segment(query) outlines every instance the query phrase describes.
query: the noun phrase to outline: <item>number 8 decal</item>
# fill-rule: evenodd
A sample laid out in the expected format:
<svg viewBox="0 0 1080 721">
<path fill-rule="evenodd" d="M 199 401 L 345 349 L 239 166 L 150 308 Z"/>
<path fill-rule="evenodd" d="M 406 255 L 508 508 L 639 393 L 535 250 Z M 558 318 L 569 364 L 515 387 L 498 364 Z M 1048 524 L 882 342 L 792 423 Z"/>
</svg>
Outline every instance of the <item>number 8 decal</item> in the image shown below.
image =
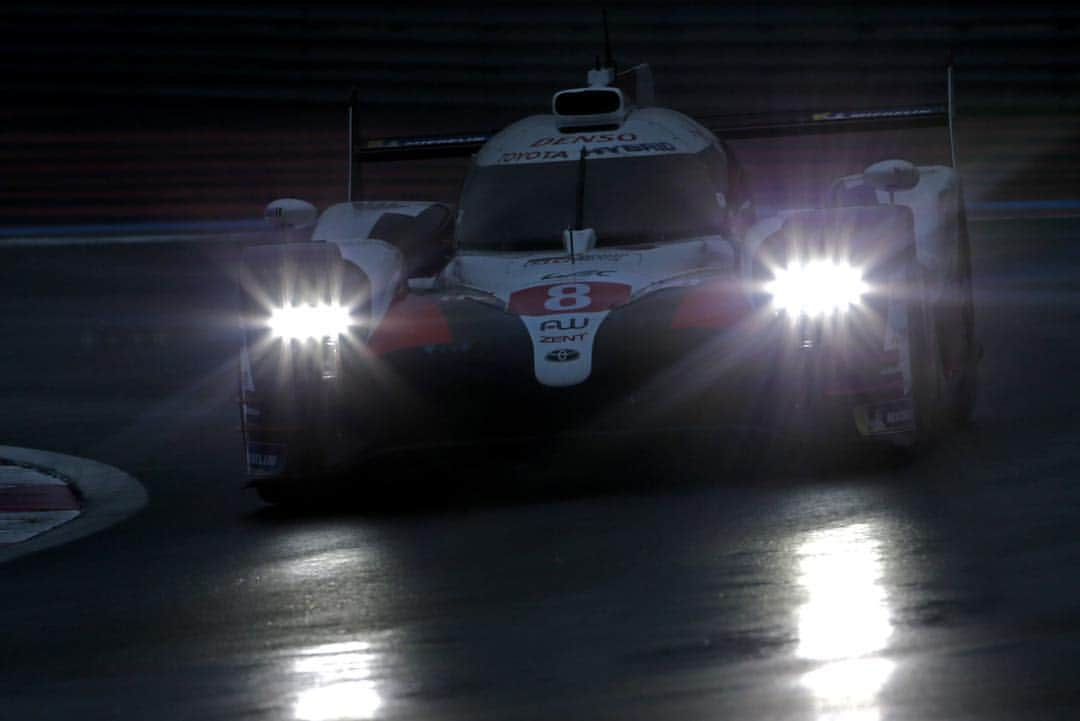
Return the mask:
<svg viewBox="0 0 1080 721">
<path fill-rule="evenodd" d="M 591 283 L 572 283 L 532 286 L 513 292 L 508 301 L 508 310 L 519 315 L 548 315 L 557 313 L 598 312 L 620 305 L 629 299 L 631 287 L 627 284 L 608 282 L 593 282 Z"/>
<path fill-rule="evenodd" d="M 555 285 L 548 288 L 548 297 L 543 306 L 548 310 L 557 312 L 578 310 L 589 306 L 592 302 L 589 296 L 590 292 L 590 285 L 582 283 Z"/>
</svg>

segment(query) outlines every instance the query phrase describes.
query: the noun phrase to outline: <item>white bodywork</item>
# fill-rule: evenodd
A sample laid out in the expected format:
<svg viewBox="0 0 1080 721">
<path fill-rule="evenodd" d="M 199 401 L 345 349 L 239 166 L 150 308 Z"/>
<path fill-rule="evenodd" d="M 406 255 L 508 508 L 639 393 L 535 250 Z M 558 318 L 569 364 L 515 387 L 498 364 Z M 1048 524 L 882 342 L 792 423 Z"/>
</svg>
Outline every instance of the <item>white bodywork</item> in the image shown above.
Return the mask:
<svg viewBox="0 0 1080 721">
<path fill-rule="evenodd" d="M 611 309 L 661 287 L 695 284 L 720 272 L 733 270 L 735 249 L 725 237 L 710 236 L 655 245 L 598 248 L 574 255 L 559 251 L 559 238 L 552 238 L 553 250 L 533 253 L 459 252 L 439 275 L 433 287 L 446 291 L 482 292 L 518 314 L 532 339 L 535 377 L 546 386 L 577 385 L 590 375 L 595 334 Z M 648 108 L 634 110 L 617 129 L 560 132 L 555 116 L 537 115 L 515 122 L 489 140 L 475 156 L 479 166 L 552 163 L 576 160 L 584 148 L 592 163 L 614 158 L 697 153 L 718 142 L 712 134 L 683 114 L 666 109 Z M 338 204 L 323 212 L 311 239 L 337 243 L 344 258 L 362 269 L 372 280 L 372 320 L 367 335 L 379 324 L 405 279 L 403 256 L 390 244 L 368 237 L 384 211 L 416 216 L 433 204 L 415 202 L 358 202 Z M 538 301 L 522 311 L 521 298 Z M 601 291 L 614 301 L 596 301 Z"/>
<path fill-rule="evenodd" d="M 360 201 L 335 204 L 322 213 L 312 234 L 312 240 L 335 243 L 339 248 L 343 259 L 361 269 L 371 281 L 371 321 L 360 331 L 367 338 L 385 315 L 399 289 L 406 280 L 404 259 L 400 250 L 384 240 L 370 237 L 370 233 L 384 213 L 392 212 L 415 217 L 434 204 L 425 202 Z"/>
<path fill-rule="evenodd" d="M 595 333 L 612 309 L 662 287 L 696 284 L 719 273 L 736 273 L 750 285 L 751 259 L 768 236 L 780 231 L 788 212 L 754 222 L 738 239 L 710 236 L 664 243 L 627 246 L 605 246 L 601 236 L 598 248 L 573 255 L 559 250 L 559 238 L 552 238 L 552 250 L 540 252 L 460 251 L 428 286 L 443 293 L 481 294 L 519 316 L 532 338 L 535 376 L 541 384 L 555 386 L 574 385 L 590 377 Z M 585 149 L 591 164 L 617 158 L 697 153 L 719 143 L 709 131 L 682 113 L 660 108 L 642 108 L 633 110 L 613 129 L 560 129 L 557 116 L 534 115 L 509 126 L 486 142 L 474 159 L 478 166 L 527 165 L 575 161 Z M 337 243 L 344 259 L 362 269 L 372 281 L 372 316 L 364 337 L 370 336 L 408 280 L 404 258 L 397 247 L 369 235 L 384 212 L 416 216 L 434 204 L 421 202 L 355 202 L 333 205 L 322 214 L 312 235 L 313 240 Z M 911 207 L 914 212 L 918 259 L 937 279 L 934 290 L 940 290 L 944 273 L 954 254 L 960 191 L 955 172 L 945 166 L 918 167 L 916 187 L 892 193 L 892 202 Z M 848 187 L 864 182 L 862 174 L 838 180 Z M 890 203 L 889 193 L 878 190 L 878 203 Z M 737 242 L 741 250 L 742 267 L 735 268 Z M 718 193 L 717 202 L 723 208 L 727 201 Z"/>
<path fill-rule="evenodd" d="M 945 166 L 918 166 L 918 183 L 909 190 L 899 190 L 892 193 L 882 190 L 874 190 L 878 203 L 885 204 L 893 203 L 909 207 L 913 211 L 917 261 L 929 271 L 931 297 L 936 298 L 943 292 L 948 273 L 955 261 L 962 203 L 959 176 L 953 168 Z M 842 177 L 838 182 L 850 188 L 863 183 L 863 174 Z"/>
<path fill-rule="evenodd" d="M 699 152 L 710 145 L 717 145 L 717 139 L 710 132 L 688 117 L 675 111 L 661 108 L 645 108 L 633 111 L 617 129 L 561 131 L 555 118 L 549 115 L 531 116 L 515 123 L 498 133 L 483 146 L 475 158 L 480 166 L 574 161 L 583 147 L 593 159 Z"/>
<path fill-rule="evenodd" d="M 287 198 L 267 206 L 267 219 L 285 232 L 274 248 L 250 252 L 251 276 L 270 285 L 283 272 L 282 304 L 250 334 L 271 350 L 253 365 L 246 332 L 241 367 L 244 430 L 249 473 L 276 493 L 276 481 L 320 473 L 343 453 L 325 462 L 323 450 L 339 448 L 323 425 L 348 403 L 364 398 L 340 417 L 363 433 L 365 451 L 399 443 L 396 435 L 424 427 L 424 442 L 436 442 L 494 418 L 494 435 L 521 433 L 482 405 L 488 399 L 513 406 L 537 397 L 589 406 L 611 390 L 639 401 L 637 389 L 662 392 L 692 380 L 642 417 L 649 421 L 689 399 L 693 410 L 745 410 L 752 421 L 819 424 L 818 412 L 847 414 L 862 435 L 917 440 L 955 387 L 943 369 L 973 371 L 972 315 L 959 306 L 957 289 L 971 291 L 958 175 L 951 168 L 885 160 L 833 184 L 827 208 L 789 209 L 758 219 L 738 162 L 712 132 L 685 114 L 651 106 L 651 82 L 640 72 L 635 99 L 614 86 L 614 68 L 599 68 L 589 73 L 589 86 L 556 94 L 550 115 L 533 115 L 489 137 L 474 155 L 457 210 L 437 202 L 351 202 L 332 205 L 315 222 L 309 239 L 338 248 L 289 248 L 313 222 L 313 205 Z M 482 139 L 483 135 L 376 140 L 360 158 L 460 155 Z M 274 327 L 274 318 L 303 302 L 310 286 L 330 297 L 303 309 L 340 319 L 341 336 L 362 341 L 358 346 L 305 326 L 299 339 Z M 400 407 L 390 395 L 411 388 L 442 392 L 464 413 L 442 417 L 440 399 L 405 398 Z M 571 388 L 595 376 L 591 389 L 566 393 L 518 386 L 531 354 L 531 374 L 542 387 Z M 273 394 L 292 387 L 318 402 L 297 404 Z M 905 212 L 865 207 L 891 204 L 912 209 L 914 233 Z M 255 373 L 272 375 L 256 392 Z M 475 390 L 470 384 L 479 378 L 497 381 Z M 291 386 L 281 383 L 282 368 L 292 371 Z M 359 295 L 370 288 L 367 316 Z M 290 288 L 294 266 L 304 276 Z M 607 325 L 598 356 L 596 334 Z M 348 163 L 357 160 L 349 135 Z"/>
<path fill-rule="evenodd" d="M 613 307 L 633 302 L 637 298 L 661 288 L 694 285 L 721 272 L 730 272 L 734 265 L 734 248 L 723 237 L 713 236 L 649 247 L 599 248 L 572 258 L 566 253 L 493 254 L 461 253 L 449 264 L 440 276 L 442 287 L 475 289 L 491 294 L 502 304 L 518 313 L 529 333 L 533 346 L 535 376 L 540 383 L 551 386 L 573 385 L 584 381 L 590 375 L 594 340 L 597 331 Z M 567 350 L 570 357 L 554 362 L 547 357 L 549 353 Z M 528 299 L 528 303 L 516 303 L 517 299 Z"/>
</svg>

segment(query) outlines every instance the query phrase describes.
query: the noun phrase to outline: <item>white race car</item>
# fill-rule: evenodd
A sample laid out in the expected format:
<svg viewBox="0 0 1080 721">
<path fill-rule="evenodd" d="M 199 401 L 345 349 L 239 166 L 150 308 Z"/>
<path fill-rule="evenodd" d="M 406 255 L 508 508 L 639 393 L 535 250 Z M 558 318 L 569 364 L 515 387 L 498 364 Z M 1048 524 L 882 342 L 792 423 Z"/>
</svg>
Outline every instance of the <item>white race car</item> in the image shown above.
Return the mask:
<svg viewBox="0 0 1080 721">
<path fill-rule="evenodd" d="M 611 67 L 589 71 L 587 86 L 555 93 L 550 114 L 530 116 L 490 136 L 417 138 L 367 143 L 355 151 L 362 161 L 444 155 L 472 157 L 457 207 L 435 202 L 345 202 L 319 213 L 308 202 L 285 199 L 269 204 L 266 216 L 294 241 L 246 249 L 242 285 L 244 342 L 241 373 L 243 427 L 250 481 L 271 502 L 301 496 L 327 475 L 370 457 L 404 448 L 494 444 L 557 436 L 708 426 L 750 428 L 916 446 L 973 411 L 976 363 L 968 242 L 958 177 L 952 168 L 886 160 L 832 184 L 825 207 L 757 217 L 740 165 L 721 133 L 675 110 L 654 107 L 642 67 L 618 77 Z M 820 114 L 738 129 L 744 134 L 808 132 L 942 120 L 948 109 L 917 108 L 884 113 Z"/>
</svg>

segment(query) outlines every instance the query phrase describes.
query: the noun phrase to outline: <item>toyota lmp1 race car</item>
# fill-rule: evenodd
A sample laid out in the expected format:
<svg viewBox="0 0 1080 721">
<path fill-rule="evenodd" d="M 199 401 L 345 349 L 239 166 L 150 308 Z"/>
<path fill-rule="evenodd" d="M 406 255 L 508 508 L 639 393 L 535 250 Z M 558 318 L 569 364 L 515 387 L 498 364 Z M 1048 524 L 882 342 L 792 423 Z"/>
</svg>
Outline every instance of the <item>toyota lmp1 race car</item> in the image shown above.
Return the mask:
<svg viewBox="0 0 1080 721">
<path fill-rule="evenodd" d="M 768 434 L 809 433 L 825 442 L 851 441 L 917 448 L 973 412 L 976 362 L 968 240 L 958 177 L 953 168 L 886 160 L 831 183 L 822 207 L 757 216 L 742 168 L 726 140 L 734 134 L 652 104 L 649 77 L 640 66 L 621 75 L 605 67 L 588 72 L 588 86 L 555 93 L 550 114 L 530 116 L 494 134 L 371 141 L 349 151 L 350 161 L 455 156 L 471 158 L 457 207 L 437 202 L 349 201 L 319 211 L 304 201 L 284 198 L 267 206 L 267 218 L 293 241 L 246 248 L 241 271 L 243 342 L 240 375 L 243 435 L 250 482 L 271 503 L 300 497 L 338 470 L 401 449 L 467 447 L 481 450 L 526 439 L 607 436 L 660 428 L 757 428 Z M 826 114 L 738 129 L 743 135 L 947 123 L 950 109 L 939 106 L 878 113 Z"/>
</svg>

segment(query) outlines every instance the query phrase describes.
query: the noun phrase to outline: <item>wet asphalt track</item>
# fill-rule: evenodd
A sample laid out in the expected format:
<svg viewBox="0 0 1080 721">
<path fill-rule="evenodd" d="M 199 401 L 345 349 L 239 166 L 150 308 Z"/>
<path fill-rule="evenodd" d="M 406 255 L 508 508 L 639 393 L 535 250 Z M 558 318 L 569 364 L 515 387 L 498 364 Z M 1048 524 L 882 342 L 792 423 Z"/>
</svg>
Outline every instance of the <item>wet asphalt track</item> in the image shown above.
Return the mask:
<svg viewBox="0 0 1080 721">
<path fill-rule="evenodd" d="M 92 538 L 0 566 L 0 717 L 7 719 L 427 718 L 736 719 L 1072 719 L 1080 717 L 1080 483 L 1080 422 L 1075 415 L 1080 387 L 1080 220 L 985 221 L 973 225 L 980 335 L 986 349 L 976 424 L 915 466 L 822 477 L 770 472 L 750 479 L 701 457 L 681 464 L 584 469 L 597 478 L 639 477 L 633 490 L 497 492 L 531 481 L 521 467 L 447 468 L 444 478 L 416 482 L 414 496 L 443 481 L 455 489 L 450 507 L 290 515 L 268 510 L 241 488 L 228 266 L 234 247 L 0 249 L 0 441 L 93 457 L 137 475 L 150 492 L 150 506 L 132 520 Z"/>
</svg>

